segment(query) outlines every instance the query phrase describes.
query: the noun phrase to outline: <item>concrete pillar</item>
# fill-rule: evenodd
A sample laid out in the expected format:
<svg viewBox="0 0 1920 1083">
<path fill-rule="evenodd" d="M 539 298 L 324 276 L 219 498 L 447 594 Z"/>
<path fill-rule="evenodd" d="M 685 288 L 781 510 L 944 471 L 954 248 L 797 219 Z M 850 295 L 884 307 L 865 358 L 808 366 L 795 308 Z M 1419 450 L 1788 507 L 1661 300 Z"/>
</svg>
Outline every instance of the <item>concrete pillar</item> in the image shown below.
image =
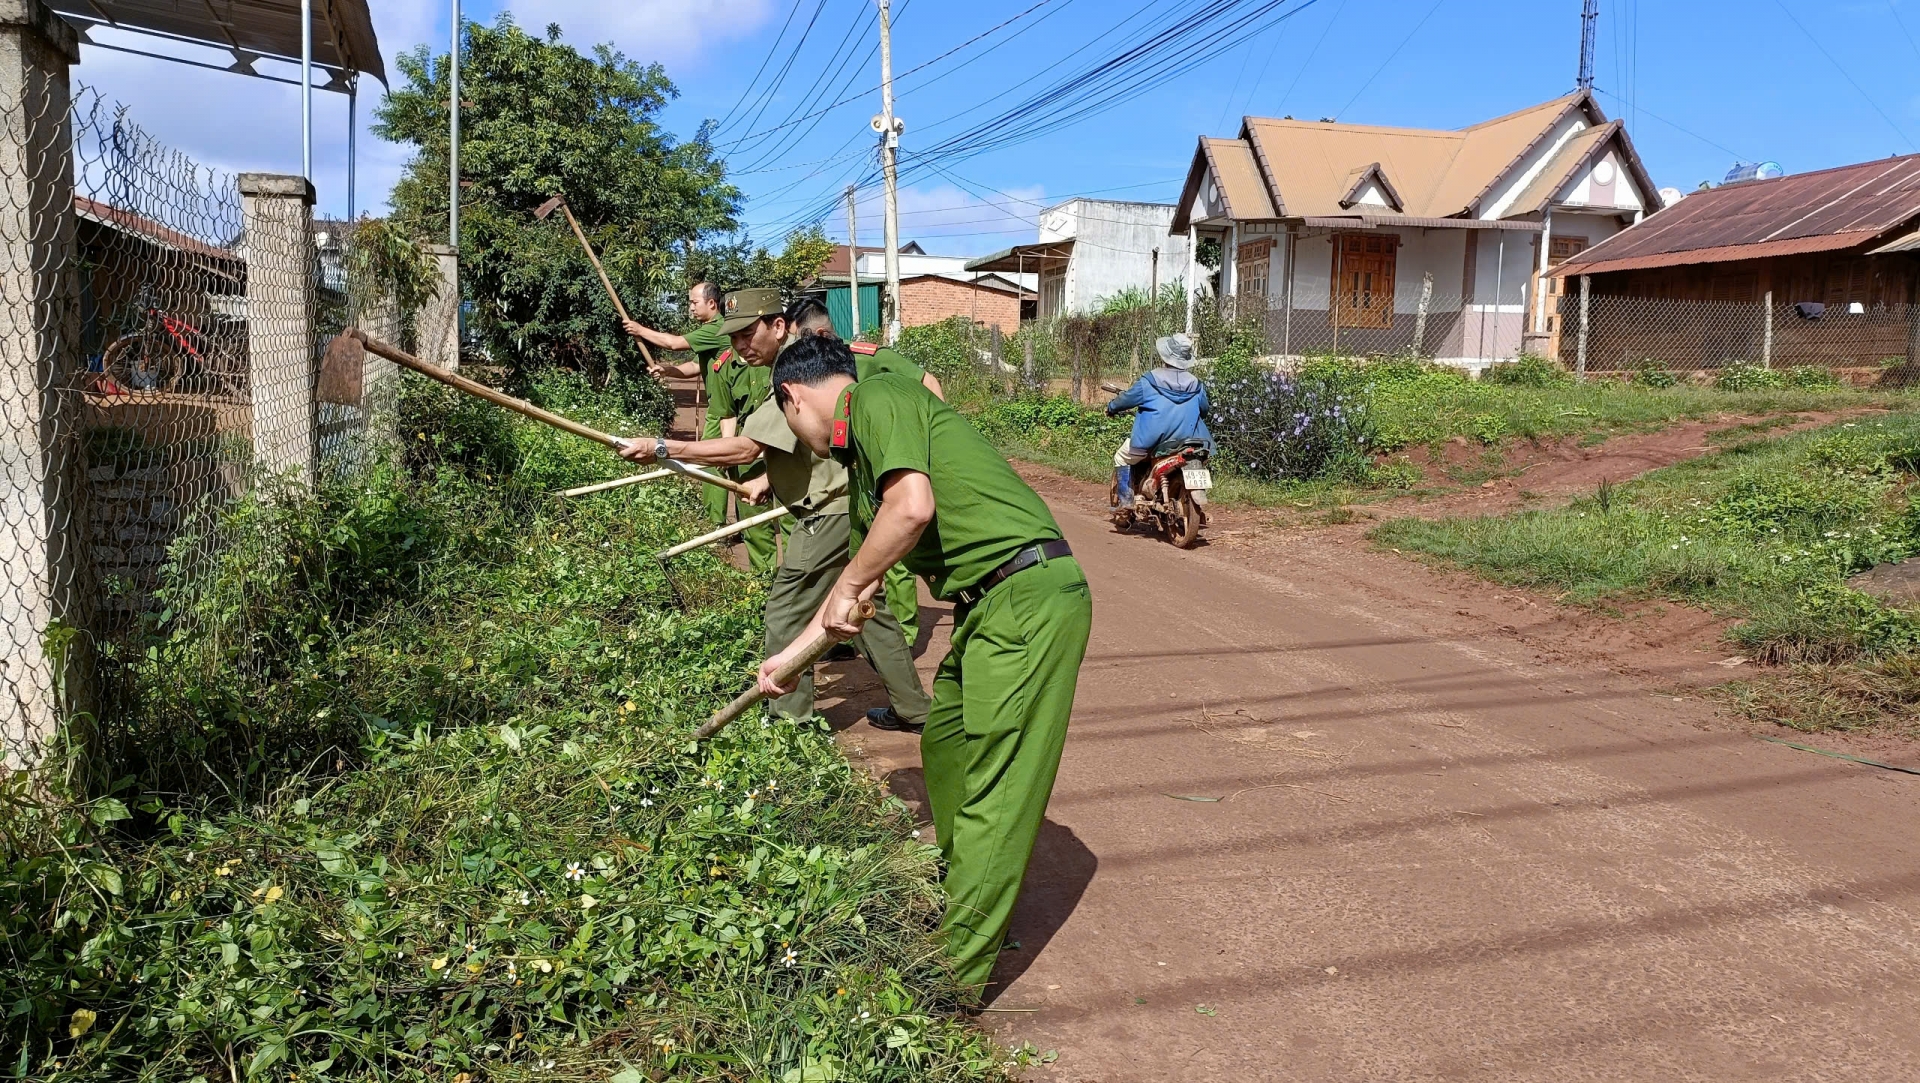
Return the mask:
<svg viewBox="0 0 1920 1083">
<path fill-rule="evenodd" d="M 460 295 L 457 252 L 452 248 L 444 245 L 428 245 L 427 250 L 435 259 L 439 272 L 439 289 L 436 295 L 422 306 L 416 317 L 418 356 L 443 368 L 455 370 L 459 367 L 459 313 Z"/>
<path fill-rule="evenodd" d="M 82 370 L 71 156 L 69 65 L 79 62 L 76 33 L 39 0 L 0 0 L 0 212 L 0 762 L 16 767 L 32 762 L 68 711 L 87 709 L 85 631 L 89 625 L 80 558 L 85 526 L 80 419 Z"/>
<path fill-rule="evenodd" d="M 245 172 L 239 178 L 246 241 L 248 338 L 254 460 L 255 469 L 311 481 L 318 453 L 315 391 L 317 351 L 312 309 L 315 263 L 310 226 L 314 189 L 305 177 Z"/>
</svg>

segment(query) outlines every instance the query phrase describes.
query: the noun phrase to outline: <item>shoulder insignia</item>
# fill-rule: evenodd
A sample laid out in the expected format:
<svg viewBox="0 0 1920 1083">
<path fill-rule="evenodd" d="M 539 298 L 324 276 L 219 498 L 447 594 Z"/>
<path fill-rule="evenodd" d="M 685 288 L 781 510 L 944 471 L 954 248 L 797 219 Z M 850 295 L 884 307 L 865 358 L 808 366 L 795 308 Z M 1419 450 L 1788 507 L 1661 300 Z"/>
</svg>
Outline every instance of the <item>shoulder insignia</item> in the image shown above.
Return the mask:
<svg viewBox="0 0 1920 1083">
<path fill-rule="evenodd" d="M 866 355 L 875 355 L 878 351 L 880 347 L 876 344 L 864 342 L 855 342 L 849 344 L 849 349 L 854 353 Z"/>
<path fill-rule="evenodd" d="M 713 371 L 718 372 L 732 359 L 733 355 L 731 347 L 722 351 L 715 359 L 712 364 Z"/>
</svg>

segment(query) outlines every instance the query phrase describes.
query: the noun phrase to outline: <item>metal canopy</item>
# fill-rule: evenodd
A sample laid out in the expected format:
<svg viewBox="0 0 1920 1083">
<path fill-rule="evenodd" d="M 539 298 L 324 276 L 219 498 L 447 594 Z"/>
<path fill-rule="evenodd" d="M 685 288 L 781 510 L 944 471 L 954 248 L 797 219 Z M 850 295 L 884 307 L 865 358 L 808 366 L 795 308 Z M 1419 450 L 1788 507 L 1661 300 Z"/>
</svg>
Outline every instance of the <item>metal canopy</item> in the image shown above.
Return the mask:
<svg viewBox="0 0 1920 1083">
<path fill-rule="evenodd" d="M 1071 257 L 1075 243 L 1073 239 L 1018 245 L 996 253 L 969 261 L 963 268 L 968 271 L 1006 272 L 1041 271 L 1062 264 Z"/>
<path fill-rule="evenodd" d="M 264 58 L 299 64 L 302 51 L 301 0 L 47 0 L 48 4 L 78 30 L 82 41 L 93 46 L 299 85 L 300 81 L 256 70 L 253 63 Z M 386 73 L 366 0 L 311 0 L 312 64 L 326 72 L 329 80 L 319 88 L 348 93 L 355 73 L 364 73 L 386 83 Z M 104 27 L 136 33 L 146 37 L 219 49 L 233 60 L 226 67 L 99 40 L 89 32 Z"/>
</svg>

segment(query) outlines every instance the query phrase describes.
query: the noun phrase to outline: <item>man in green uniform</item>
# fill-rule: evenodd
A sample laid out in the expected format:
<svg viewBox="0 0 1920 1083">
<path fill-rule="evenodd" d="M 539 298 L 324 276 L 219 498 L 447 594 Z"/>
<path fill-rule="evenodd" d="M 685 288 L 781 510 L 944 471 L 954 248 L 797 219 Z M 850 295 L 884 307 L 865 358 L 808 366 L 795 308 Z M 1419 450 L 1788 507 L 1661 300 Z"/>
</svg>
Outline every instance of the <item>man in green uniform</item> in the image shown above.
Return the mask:
<svg viewBox="0 0 1920 1083">
<path fill-rule="evenodd" d="M 892 348 L 864 342 L 849 343 L 861 379 L 879 372 L 899 372 L 921 382 L 936 396 L 944 399 L 943 389 L 937 378 Z M 909 646 L 917 644 L 919 629 L 919 607 L 918 586 L 914 576 L 903 564 L 895 564 L 886 574 L 884 592 L 886 604 L 898 620 Z M 820 335 L 837 339 L 827 309 L 817 301 L 802 299 L 789 308 L 787 317 L 792 333 Z"/>
<path fill-rule="evenodd" d="M 793 515 L 783 559 L 773 576 L 765 613 L 767 653 L 782 651 L 808 623 L 849 560 L 850 521 L 846 469 L 833 459 L 814 455 L 796 439 L 778 405 L 765 393 L 745 415 L 739 434 L 694 442 L 644 439 L 629 441 L 621 455 L 644 464 L 664 456 L 691 463 L 732 467 L 766 460 L 764 482 Z M 868 721 L 879 728 L 919 730 L 926 722 L 930 704 L 897 621 L 884 611 L 869 623 L 854 643 L 887 688 L 892 706 L 868 711 Z M 727 326 L 747 356 L 761 356 L 754 342 L 756 328 L 767 320 L 784 340 L 784 318 L 777 289 L 739 291 L 727 296 Z M 811 671 L 772 705 L 784 718 L 810 718 L 815 703 Z M 763 364 L 754 368 L 764 387 L 770 370 Z"/>
<path fill-rule="evenodd" d="M 721 313 L 722 295 L 712 282 L 700 282 L 688 291 L 689 312 L 698 325 L 684 336 L 661 332 L 629 319 L 624 327 L 631 336 L 666 350 L 692 351 L 695 361 L 679 364 L 655 364 L 651 371 L 657 376 L 704 379 L 708 408 L 702 435 L 703 440 L 735 435 L 739 417 L 763 401 L 768 392 L 765 372 L 745 364 L 730 349 Z M 773 566 L 776 549 L 776 532 L 770 523 L 745 532 L 752 568 L 763 573 Z M 715 525 L 724 525 L 727 519 L 729 492 L 716 486 L 703 486 L 703 500 Z M 728 475 L 740 481 L 740 471 L 729 471 Z"/>
<path fill-rule="evenodd" d="M 956 602 L 952 646 L 935 676 L 932 712 L 920 743 L 925 779 L 943 857 L 949 905 L 942 928 L 961 983 L 984 988 L 1006 933 L 1056 773 L 1091 623 L 1089 587 L 1048 508 L 965 419 L 909 378 L 887 372 L 859 380 L 854 357 L 843 344 L 805 335 L 783 353 L 773 372 L 774 393 L 794 433 L 815 452 L 847 463 L 854 519 L 866 538 L 795 645 L 825 630 L 848 635 L 853 607 L 878 592 L 886 568 L 899 560 L 927 581 L 935 596 Z M 770 694 L 782 692 L 773 677 L 795 646 L 763 662 L 759 685 Z"/>
</svg>

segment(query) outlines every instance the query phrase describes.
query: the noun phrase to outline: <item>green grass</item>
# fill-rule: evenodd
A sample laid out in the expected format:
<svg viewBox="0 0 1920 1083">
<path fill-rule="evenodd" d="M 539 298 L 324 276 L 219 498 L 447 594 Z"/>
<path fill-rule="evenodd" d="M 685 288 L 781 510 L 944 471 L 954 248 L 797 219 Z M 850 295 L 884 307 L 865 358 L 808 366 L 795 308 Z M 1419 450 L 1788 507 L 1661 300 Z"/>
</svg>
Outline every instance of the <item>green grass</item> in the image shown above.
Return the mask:
<svg viewBox="0 0 1920 1083">
<path fill-rule="evenodd" d="M 261 492 L 218 519 L 226 556 L 195 579 L 174 581 L 151 640 L 107 660 L 130 707 L 104 720 L 79 765 L 104 780 L 93 794 L 60 799 L 57 779 L 13 774 L 0 797 L 0 1075 L 33 1080 L 615 1080 L 982 1080 L 1002 1078 L 1010 1057 L 963 1020 L 933 932 L 942 906 L 935 852 L 913 836 L 907 810 L 846 763 L 821 725 L 769 724 L 752 715 L 704 746 L 689 741 L 690 727 L 746 684 L 760 655 L 762 585 L 704 552 L 675 563 L 684 607 L 651 554 L 699 523 L 694 490 L 671 482 L 562 503 L 550 489 L 625 471 L 577 441 L 409 381 L 404 466 L 327 484 L 316 493 Z M 619 410 L 571 388 L 569 407 L 617 423 Z"/>
<path fill-rule="evenodd" d="M 1577 604 L 1658 597 L 1699 605 L 1739 620 L 1729 634 L 1760 662 L 1816 667 L 1855 663 L 1898 669 L 1920 644 L 1920 622 L 1846 586 L 1848 576 L 1920 551 L 1920 515 L 1912 501 L 1920 455 L 1920 413 L 1902 412 L 1783 437 L 1753 436 L 1708 455 L 1577 499 L 1565 507 L 1470 519 L 1394 520 L 1373 531 L 1376 542 L 1471 568 L 1499 582 L 1540 589 Z M 1823 716 L 1837 719 L 1846 713 L 1836 707 Z"/>
</svg>

